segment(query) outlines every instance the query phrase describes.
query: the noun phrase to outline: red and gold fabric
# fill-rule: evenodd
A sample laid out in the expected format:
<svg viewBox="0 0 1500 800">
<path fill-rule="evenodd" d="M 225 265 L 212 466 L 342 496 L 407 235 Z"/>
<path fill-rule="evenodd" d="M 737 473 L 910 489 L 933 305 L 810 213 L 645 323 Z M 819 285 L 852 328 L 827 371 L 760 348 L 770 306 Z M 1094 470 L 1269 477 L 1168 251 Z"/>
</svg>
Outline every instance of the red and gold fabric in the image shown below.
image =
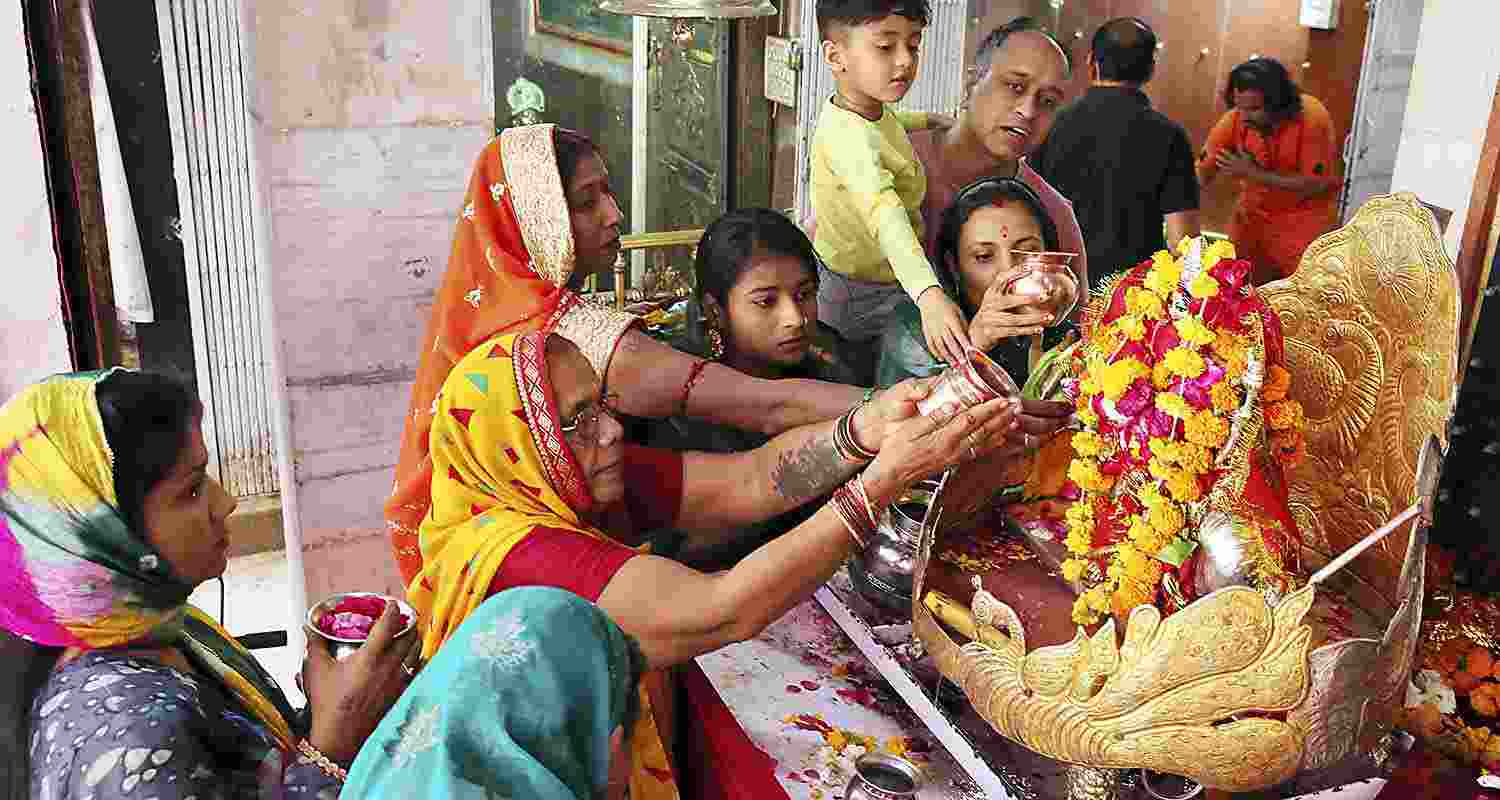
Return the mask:
<svg viewBox="0 0 1500 800">
<path fill-rule="evenodd" d="M 539 526 L 513 547 L 490 585 L 490 594 L 521 586 L 550 586 L 567 590 L 595 602 L 620 567 L 639 552 L 623 542 L 635 540 L 638 532 L 669 528 L 676 522 L 676 511 L 681 508 L 683 452 L 627 445 L 623 461 L 624 481 L 628 488 L 623 512 L 612 517 L 619 522 L 609 526 L 613 539 L 603 540 L 581 534 L 571 529 Z M 568 570 L 558 570 L 557 564 L 568 564 Z"/>
</svg>

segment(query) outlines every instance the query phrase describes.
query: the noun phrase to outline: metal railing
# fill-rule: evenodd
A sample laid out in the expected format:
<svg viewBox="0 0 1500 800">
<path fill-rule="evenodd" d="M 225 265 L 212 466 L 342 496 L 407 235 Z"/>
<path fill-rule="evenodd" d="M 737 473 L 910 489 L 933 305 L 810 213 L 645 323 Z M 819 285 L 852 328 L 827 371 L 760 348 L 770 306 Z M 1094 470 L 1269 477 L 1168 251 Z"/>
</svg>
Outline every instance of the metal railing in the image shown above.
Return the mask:
<svg viewBox="0 0 1500 800">
<path fill-rule="evenodd" d="M 684 298 L 691 290 L 693 278 L 691 266 L 685 274 L 669 265 L 661 265 L 661 269 L 655 273 L 648 267 L 642 277 L 642 288 L 629 289 L 627 258 L 633 251 L 691 247 L 689 261 L 695 259 L 697 247 L 704 233 L 703 229 L 680 230 L 627 235 L 621 237 L 621 249 L 613 267 L 614 288 L 613 305 L 622 311 L 628 302 L 637 302 L 656 299 L 653 294 Z M 595 292 L 597 297 L 606 292 Z"/>
</svg>

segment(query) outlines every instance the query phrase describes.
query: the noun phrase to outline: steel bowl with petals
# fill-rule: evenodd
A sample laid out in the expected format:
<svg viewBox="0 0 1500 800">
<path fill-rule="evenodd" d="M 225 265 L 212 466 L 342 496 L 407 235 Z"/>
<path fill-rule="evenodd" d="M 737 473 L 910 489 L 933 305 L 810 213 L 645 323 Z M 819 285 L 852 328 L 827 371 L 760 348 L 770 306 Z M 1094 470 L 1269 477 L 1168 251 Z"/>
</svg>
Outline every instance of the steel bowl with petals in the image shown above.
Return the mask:
<svg viewBox="0 0 1500 800">
<path fill-rule="evenodd" d="M 365 640 L 334 636 L 320 629 L 318 621 L 324 614 L 329 613 L 346 599 L 370 597 L 379 598 L 388 603 L 396 603 L 400 612 L 407 621 L 393 638 L 399 638 L 408 634 L 414 629 L 417 617 L 415 610 L 403 600 L 385 594 L 370 592 L 342 592 L 331 595 L 309 608 L 306 618 L 306 627 L 325 642 L 335 660 L 343 660 L 351 656 L 364 644 Z"/>
</svg>

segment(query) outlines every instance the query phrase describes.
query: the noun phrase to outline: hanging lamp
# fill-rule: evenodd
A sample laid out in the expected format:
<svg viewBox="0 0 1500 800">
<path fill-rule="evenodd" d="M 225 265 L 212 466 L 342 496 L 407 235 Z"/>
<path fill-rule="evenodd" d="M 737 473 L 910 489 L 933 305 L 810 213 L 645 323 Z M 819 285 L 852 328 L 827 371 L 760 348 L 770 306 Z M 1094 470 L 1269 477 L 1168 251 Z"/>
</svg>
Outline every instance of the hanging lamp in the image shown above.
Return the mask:
<svg viewBox="0 0 1500 800">
<path fill-rule="evenodd" d="M 624 15 L 680 19 L 730 19 L 769 16 L 778 14 L 776 6 L 769 0 L 599 0 L 599 10 Z"/>
</svg>

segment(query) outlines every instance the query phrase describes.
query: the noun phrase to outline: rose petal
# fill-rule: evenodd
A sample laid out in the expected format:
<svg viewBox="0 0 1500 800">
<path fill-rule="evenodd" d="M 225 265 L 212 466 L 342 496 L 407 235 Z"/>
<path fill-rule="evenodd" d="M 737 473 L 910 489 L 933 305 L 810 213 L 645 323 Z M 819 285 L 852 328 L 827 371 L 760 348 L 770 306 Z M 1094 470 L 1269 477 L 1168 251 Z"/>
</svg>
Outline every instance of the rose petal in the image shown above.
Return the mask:
<svg viewBox="0 0 1500 800">
<path fill-rule="evenodd" d="M 1223 378 L 1226 373 L 1224 368 L 1211 360 L 1206 360 L 1205 371 L 1192 381 L 1193 385 L 1206 390 L 1209 389 Z"/>
<path fill-rule="evenodd" d="M 1145 415 L 1147 421 L 1148 431 L 1151 436 L 1161 438 L 1169 437 L 1173 431 L 1174 419 L 1169 415 L 1160 409 L 1154 408 Z"/>
<path fill-rule="evenodd" d="M 1225 294 L 1232 295 L 1237 295 L 1246 284 L 1251 270 L 1251 263 L 1245 259 L 1230 259 L 1219 261 L 1209 273 L 1220 283 Z"/>
<path fill-rule="evenodd" d="M 1138 341 L 1129 341 L 1121 347 L 1119 352 L 1115 358 L 1111 360 L 1111 364 L 1127 358 L 1134 358 L 1147 364 L 1152 363 L 1151 353 L 1143 343 Z"/>
<path fill-rule="evenodd" d="M 1192 381 L 1184 383 L 1182 389 L 1183 397 L 1190 405 L 1196 409 L 1206 409 L 1211 403 L 1209 392 Z"/>
<path fill-rule="evenodd" d="M 1153 389 L 1147 380 L 1141 379 L 1134 382 L 1116 404 L 1117 409 L 1127 417 L 1134 418 L 1141 414 L 1152 402 Z"/>
<path fill-rule="evenodd" d="M 1166 353 L 1179 345 L 1181 340 L 1180 336 L 1177 332 L 1174 325 L 1159 325 L 1151 338 L 1151 350 L 1156 359 L 1164 358 Z"/>
<path fill-rule="evenodd" d="M 377 596 L 357 596 L 345 598 L 338 603 L 334 609 L 335 612 L 358 613 L 377 618 L 383 613 L 386 603 L 385 599 Z"/>
</svg>

